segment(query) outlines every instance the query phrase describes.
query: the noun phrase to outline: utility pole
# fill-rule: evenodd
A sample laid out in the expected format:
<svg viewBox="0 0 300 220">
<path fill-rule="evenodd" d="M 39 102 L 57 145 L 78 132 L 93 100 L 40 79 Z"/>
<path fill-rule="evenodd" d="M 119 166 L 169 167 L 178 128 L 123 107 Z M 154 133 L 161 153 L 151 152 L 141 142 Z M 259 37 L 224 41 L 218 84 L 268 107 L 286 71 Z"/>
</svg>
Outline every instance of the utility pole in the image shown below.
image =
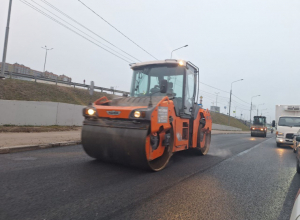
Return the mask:
<svg viewBox="0 0 300 220">
<path fill-rule="evenodd" d="M 217 104 L 218 96 L 219 92 L 215 92 L 216 96 L 216 106 L 219 106 Z"/>
<path fill-rule="evenodd" d="M 261 117 L 262 115 L 263 111 L 268 109 L 266 108 L 267 109 L 262 109 L 261 112 Z"/>
<path fill-rule="evenodd" d="M 252 99 L 255 97 L 259 97 L 261 95 L 255 95 L 257 96 L 253 96 L 251 99 L 251 103 L 250 112 L 250 129 L 251 127 L 251 120 L 252 106 Z"/>
<path fill-rule="evenodd" d="M 257 116 L 259 115 L 258 112 L 259 114 L 259 110 L 258 106 L 266 104 L 264 103 L 257 105 Z"/>
<path fill-rule="evenodd" d="M 244 80 L 242 79 L 234 81 L 231 83 L 230 97 L 229 106 L 229 108 L 228 121 L 228 125 L 230 125 L 230 118 L 231 104 L 232 89 L 232 84 L 239 81 L 240 81 Z"/>
<path fill-rule="evenodd" d="M 47 52 L 48 50 L 52 50 L 54 48 L 48 49 L 47 46 L 43 47 L 40 48 L 47 50 L 46 51 L 45 58 L 44 67 L 44 71 L 42 72 L 45 72 L 45 68 L 47 56 Z"/>
<path fill-rule="evenodd" d="M 10 0 L 9 5 L 8 14 L 6 30 L 5 35 L 4 46 L 3 50 L 2 65 L 1 71 L 0 78 L 5 78 L 4 74 L 5 70 L 6 55 L 7 51 L 8 40 L 9 32 L 10 17 L 11 13 L 12 0 Z"/>
</svg>

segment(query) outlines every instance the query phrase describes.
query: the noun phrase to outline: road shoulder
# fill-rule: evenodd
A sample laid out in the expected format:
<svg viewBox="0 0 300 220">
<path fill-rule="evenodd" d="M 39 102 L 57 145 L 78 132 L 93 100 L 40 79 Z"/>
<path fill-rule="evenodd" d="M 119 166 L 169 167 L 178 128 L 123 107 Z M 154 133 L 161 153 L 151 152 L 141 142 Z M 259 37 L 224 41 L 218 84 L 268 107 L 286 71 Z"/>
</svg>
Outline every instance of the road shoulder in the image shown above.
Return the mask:
<svg viewBox="0 0 300 220">
<path fill-rule="evenodd" d="M 66 131 L 43 132 L 39 132 L 25 133 L 24 132 L 16 133 L 14 132 L 0 133 L 0 154 L 10 153 L 48 148 L 53 147 L 65 146 L 81 144 L 81 129 L 76 129 L 78 130 Z M 221 134 L 244 134 L 250 132 L 240 131 L 226 131 L 212 130 L 212 135 Z"/>
</svg>

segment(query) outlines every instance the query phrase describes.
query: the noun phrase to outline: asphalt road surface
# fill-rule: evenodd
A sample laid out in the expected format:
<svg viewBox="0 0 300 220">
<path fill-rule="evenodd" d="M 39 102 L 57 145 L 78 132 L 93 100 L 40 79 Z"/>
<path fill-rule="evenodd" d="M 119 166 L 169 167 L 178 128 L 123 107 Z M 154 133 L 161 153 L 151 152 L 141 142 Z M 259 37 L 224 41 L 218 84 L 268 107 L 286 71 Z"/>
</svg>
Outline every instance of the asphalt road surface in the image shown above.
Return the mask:
<svg viewBox="0 0 300 220">
<path fill-rule="evenodd" d="M 0 155 L 0 219 L 10 220 L 27 219 L 152 219 L 242 219 L 289 219 L 296 193 L 300 187 L 300 176 L 296 172 L 295 164 L 296 160 L 291 148 L 276 148 L 274 138 L 269 134 L 267 138 L 251 138 L 249 134 L 233 134 L 229 135 L 213 135 L 211 148 L 207 156 L 196 156 L 188 152 L 179 152 L 173 156 L 167 168 L 159 172 L 149 172 L 119 165 L 100 162 L 88 157 L 84 152 L 81 146 L 73 146 Z"/>
</svg>

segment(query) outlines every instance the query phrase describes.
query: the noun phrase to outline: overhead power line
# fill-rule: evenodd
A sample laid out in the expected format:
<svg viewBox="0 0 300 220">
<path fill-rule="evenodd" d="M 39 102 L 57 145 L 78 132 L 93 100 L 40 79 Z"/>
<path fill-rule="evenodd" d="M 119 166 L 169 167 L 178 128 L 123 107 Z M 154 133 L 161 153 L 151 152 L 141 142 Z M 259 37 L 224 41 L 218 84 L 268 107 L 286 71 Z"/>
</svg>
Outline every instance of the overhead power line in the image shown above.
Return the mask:
<svg viewBox="0 0 300 220">
<path fill-rule="evenodd" d="M 65 20 L 53 13 L 33 0 L 30 0 L 40 7 L 53 15 L 61 20 L 74 28 L 82 33 L 86 35 L 92 39 L 96 41 L 109 49 L 118 54 L 121 56 L 122 56 L 126 59 L 132 59 L 125 56 L 122 54 L 121 54 L 117 51 L 111 48 L 94 38 L 88 34 L 81 30 L 75 26 L 71 24 Z"/>
<path fill-rule="evenodd" d="M 202 82 L 199 83 L 215 89 L 226 93 L 231 93 L 226 91 L 215 87 Z M 245 103 L 249 105 L 251 104 L 241 99 L 235 95 L 232 94 L 232 96 L 236 97 L 236 98 Z"/>
<path fill-rule="evenodd" d="M 235 100 L 232 99 L 232 102 L 239 106 L 242 106 L 243 108 L 247 108 L 249 107 L 244 104 L 240 103 Z M 199 91 L 209 94 L 209 95 L 214 97 L 217 95 L 203 90 L 199 90 Z M 229 98 L 227 97 L 222 96 L 218 95 L 218 97 L 222 99 L 226 99 L 227 102 L 229 102 Z"/>
<path fill-rule="evenodd" d="M 85 29 L 89 31 L 106 42 L 114 47 L 118 49 L 129 56 L 140 62 L 142 62 L 142 61 L 131 55 L 125 51 L 115 45 L 99 35 L 85 26 L 80 23 L 62 11 L 50 3 L 45 0 L 41 0 L 42 2 L 58 12 L 74 22 L 79 25 Z"/>
<path fill-rule="evenodd" d="M 207 86 L 218 90 L 226 93 L 231 93 L 220 89 L 207 84 L 202 82 L 199 83 Z"/>
<path fill-rule="evenodd" d="M 23 3 L 40 13 L 57 23 L 71 31 L 76 34 L 80 36 L 90 42 L 106 51 L 111 54 L 128 63 L 130 63 L 129 61 L 114 53 L 110 51 L 103 47 L 91 40 L 79 33 L 75 31 L 59 21 L 49 15 L 43 11 L 39 9 L 33 5 L 29 3 L 25 0 L 19 0 Z"/>
<path fill-rule="evenodd" d="M 145 52 L 152 57 L 157 60 L 157 58 L 155 57 L 147 51 L 132 40 L 127 36 L 124 34 L 114 26 L 111 24 L 101 16 L 88 6 L 80 0 L 78 0 L 78 1 L 92 12 L 97 16 L 107 23 L 107 24 L 113 28 L 126 38 L 134 44 Z"/>
<path fill-rule="evenodd" d="M 232 96 L 236 97 L 238 99 L 243 102 L 249 104 L 247 105 L 251 105 L 251 104 L 243 100 L 236 96 L 232 94 Z"/>
</svg>

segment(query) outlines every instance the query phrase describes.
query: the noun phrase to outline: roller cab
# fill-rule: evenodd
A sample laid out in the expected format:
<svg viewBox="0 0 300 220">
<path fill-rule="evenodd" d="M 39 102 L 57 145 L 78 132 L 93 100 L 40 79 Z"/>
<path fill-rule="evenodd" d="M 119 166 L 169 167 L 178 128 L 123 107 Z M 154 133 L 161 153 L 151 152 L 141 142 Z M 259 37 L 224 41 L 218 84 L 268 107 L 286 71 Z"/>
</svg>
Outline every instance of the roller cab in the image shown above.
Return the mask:
<svg viewBox="0 0 300 220">
<path fill-rule="evenodd" d="M 194 101 L 198 99 L 197 84 L 199 77 L 199 72 L 197 67 L 189 62 L 174 60 L 165 60 L 163 61 L 157 61 L 132 64 L 133 73 L 131 86 L 130 97 L 120 97 L 109 101 L 106 97 L 102 97 L 89 106 L 83 109 L 83 114 L 85 118 L 82 131 L 82 144 L 85 151 L 88 155 L 99 160 L 124 164 L 157 171 L 161 170 L 167 165 L 170 158 L 174 152 L 190 149 L 201 155 L 207 154 L 209 148 L 211 135 L 211 119 L 209 111 L 203 109 Z"/>
</svg>

